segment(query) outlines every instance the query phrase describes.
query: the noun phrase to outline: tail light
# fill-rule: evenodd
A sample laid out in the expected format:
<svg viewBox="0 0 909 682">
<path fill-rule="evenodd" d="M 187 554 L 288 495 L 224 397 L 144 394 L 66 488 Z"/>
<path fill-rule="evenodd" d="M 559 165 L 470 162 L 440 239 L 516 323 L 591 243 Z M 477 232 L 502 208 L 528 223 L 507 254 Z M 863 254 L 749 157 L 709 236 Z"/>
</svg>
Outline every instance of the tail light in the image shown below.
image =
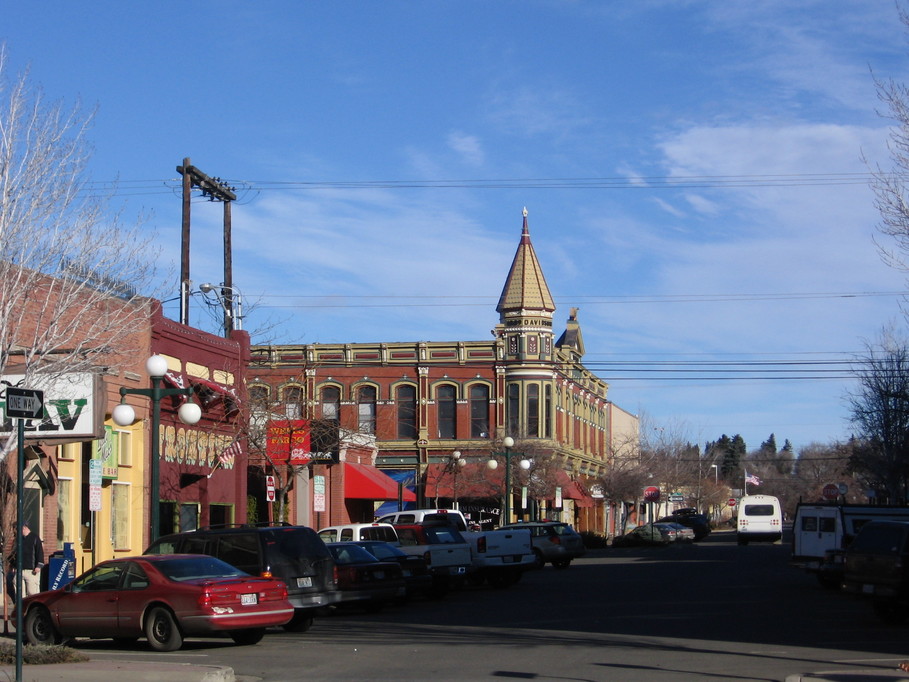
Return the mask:
<svg viewBox="0 0 909 682">
<path fill-rule="evenodd" d="M 477 547 L 477 551 L 484 554 L 487 550 L 487 540 L 486 536 L 482 536 L 478 538 Z"/>
<path fill-rule="evenodd" d="M 550 535 L 549 540 L 552 544 L 560 545 L 561 543 L 561 538 L 558 536 L 551 536 Z"/>
<path fill-rule="evenodd" d="M 431 566 L 431 554 L 429 551 L 425 551 L 423 555 L 424 560 L 427 566 Z"/>
<path fill-rule="evenodd" d="M 260 572 L 260 577 L 267 578 L 273 578 L 273 573 L 269 570 L 264 570 Z"/>
</svg>

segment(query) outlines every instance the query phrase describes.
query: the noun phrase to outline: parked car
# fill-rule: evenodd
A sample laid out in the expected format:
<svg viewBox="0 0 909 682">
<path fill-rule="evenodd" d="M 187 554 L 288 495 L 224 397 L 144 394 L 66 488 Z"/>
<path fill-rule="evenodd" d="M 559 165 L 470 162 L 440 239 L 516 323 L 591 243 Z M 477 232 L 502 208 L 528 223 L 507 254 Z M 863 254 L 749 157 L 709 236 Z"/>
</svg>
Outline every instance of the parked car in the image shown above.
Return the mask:
<svg viewBox="0 0 909 682">
<path fill-rule="evenodd" d="M 669 540 L 666 533 L 655 524 L 646 524 L 635 528 L 623 535 L 617 536 L 612 540 L 612 547 L 654 546 L 665 546 L 669 544 Z"/>
<path fill-rule="evenodd" d="M 861 594 L 871 598 L 874 611 L 882 621 L 891 624 L 903 623 L 909 616 L 909 522 L 899 521 L 872 521 L 863 525 L 845 553 L 843 587 L 848 591 Z"/>
<path fill-rule="evenodd" d="M 692 529 L 695 535 L 694 541 L 698 541 L 703 539 L 711 533 L 712 529 L 710 521 L 707 515 L 698 513 L 696 509 L 690 508 L 675 510 L 670 516 L 658 519 L 658 522 L 669 521 L 675 522 Z"/>
<path fill-rule="evenodd" d="M 440 522 L 449 523 L 455 526 L 458 530 L 463 532 L 468 529 L 467 520 L 459 510 L 443 508 L 430 508 L 426 509 L 417 509 L 395 512 L 384 515 L 378 519 L 379 522 L 395 525 L 424 524 L 434 524 Z"/>
<path fill-rule="evenodd" d="M 678 531 L 669 524 L 655 522 L 652 525 L 660 531 L 670 544 L 678 539 Z"/>
<path fill-rule="evenodd" d="M 342 596 L 337 606 L 361 605 L 370 610 L 378 610 L 389 603 L 406 596 L 406 588 L 400 563 L 380 560 L 355 542 L 326 543 L 326 545 L 334 560 L 338 587 Z"/>
<path fill-rule="evenodd" d="M 22 603 L 25 636 L 30 644 L 55 644 L 72 637 L 112 638 L 120 642 L 133 642 L 144 636 L 152 648 L 159 651 L 171 651 L 181 648 L 184 637 L 228 635 L 238 644 L 251 645 L 260 641 L 267 627 L 283 625 L 292 618 L 294 611 L 288 599 L 286 584 L 279 580 L 252 576 L 214 557 L 202 555 L 156 555 L 113 559 L 98 564 L 64 587 L 26 597 Z"/>
<path fill-rule="evenodd" d="M 424 559 L 420 556 L 408 555 L 398 547 L 388 542 L 369 540 L 353 542 L 365 549 L 371 554 L 381 561 L 390 561 L 398 563 L 401 567 L 405 585 L 407 597 L 430 594 L 432 590 L 432 575 Z"/>
<path fill-rule="evenodd" d="M 661 520 L 656 523 L 659 525 L 668 527 L 675 531 L 675 541 L 680 542 L 694 542 L 695 538 L 695 533 L 693 529 L 673 520 Z"/>
<path fill-rule="evenodd" d="M 559 569 L 568 568 L 572 560 L 583 556 L 586 552 L 582 538 L 568 523 L 549 521 L 539 521 L 535 522 L 523 522 L 502 526 L 500 530 L 530 529 L 531 533 L 531 541 L 534 552 L 537 558 L 537 564 L 541 567 L 548 563 Z"/>
<path fill-rule="evenodd" d="M 326 527 L 318 531 L 318 535 L 325 543 L 336 542 L 371 540 L 397 543 L 397 535 L 392 524 L 376 522 L 372 523 L 360 523 Z"/>
<path fill-rule="evenodd" d="M 461 586 L 473 564 L 470 546 L 455 526 L 445 523 L 433 525 L 413 524 L 396 525 L 395 529 L 398 534 L 399 546 L 405 553 L 421 557 L 425 560 L 433 577 L 432 597 L 441 597 L 453 587 Z"/>
<path fill-rule="evenodd" d="M 249 574 L 280 578 L 287 586 L 289 599 L 295 610 L 293 618 L 284 626 L 288 631 L 301 632 L 310 629 L 315 611 L 330 606 L 340 598 L 335 582 L 333 558 L 313 529 L 303 526 L 237 526 L 218 528 L 209 528 L 162 536 L 145 551 L 145 555 L 179 553 L 206 554 L 219 558 Z"/>
</svg>

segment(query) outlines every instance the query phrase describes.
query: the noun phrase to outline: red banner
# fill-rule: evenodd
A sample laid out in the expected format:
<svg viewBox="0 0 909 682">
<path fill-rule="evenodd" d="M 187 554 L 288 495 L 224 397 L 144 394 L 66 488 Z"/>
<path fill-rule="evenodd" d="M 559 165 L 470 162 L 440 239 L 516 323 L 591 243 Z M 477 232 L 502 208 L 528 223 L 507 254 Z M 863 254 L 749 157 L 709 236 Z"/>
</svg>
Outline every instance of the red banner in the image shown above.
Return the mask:
<svg viewBox="0 0 909 682">
<path fill-rule="evenodd" d="M 266 445 L 266 451 L 268 456 L 274 464 L 304 465 L 309 463 L 312 459 L 310 440 L 311 427 L 308 420 L 273 420 L 268 423 Z"/>
</svg>

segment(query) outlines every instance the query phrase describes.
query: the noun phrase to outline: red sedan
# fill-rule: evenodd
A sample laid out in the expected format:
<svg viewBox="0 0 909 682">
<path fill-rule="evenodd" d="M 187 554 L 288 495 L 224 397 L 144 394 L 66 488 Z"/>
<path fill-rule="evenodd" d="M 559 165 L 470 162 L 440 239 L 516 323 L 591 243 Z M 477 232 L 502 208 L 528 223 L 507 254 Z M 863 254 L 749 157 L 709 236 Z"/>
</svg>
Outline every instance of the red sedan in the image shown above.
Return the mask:
<svg viewBox="0 0 909 682">
<path fill-rule="evenodd" d="M 287 587 L 281 580 L 251 576 L 216 558 L 203 555 L 156 555 L 114 559 L 100 563 L 63 588 L 30 596 L 23 600 L 25 637 L 31 644 L 53 644 L 72 637 L 112 638 L 119 642 L 131 643 L 144 636 L 155 651 L 171 651 L 181 648 L 184 637 L 228 635 L 238 644 L 255 644 L 261 640 L 267 627 L 283 625 L 293 616 L 293 608 L 287 598 Z"/>
</svg>

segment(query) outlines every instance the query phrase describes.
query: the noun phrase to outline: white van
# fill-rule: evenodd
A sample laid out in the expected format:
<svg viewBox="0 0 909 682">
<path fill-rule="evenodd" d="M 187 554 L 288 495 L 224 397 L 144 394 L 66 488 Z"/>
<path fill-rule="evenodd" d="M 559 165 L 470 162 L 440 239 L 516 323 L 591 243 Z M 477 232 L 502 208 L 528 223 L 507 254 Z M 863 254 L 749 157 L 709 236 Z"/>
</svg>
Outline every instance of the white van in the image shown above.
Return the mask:
<svg viewBox="0 0 909 682">
<path fill-rule="evenodd" d="M 395 529 L 388 523 L 374 523 L 347 524 L 323 528 L 318 531 L 318 535 L 325 543 L 332 542 L 374 540 L 398 544 L 398 538 Z"/>
<path fill-rule="evenodd" d="M 769 541 L 779 544 L 782 540 L 782 516 L 780 504 L 778 498 L 768 495 L 748 495 L 739 499 L 737 515 L 737 541 L 739 545 L 746 545 L 750 541 Z"/>
</svg>

